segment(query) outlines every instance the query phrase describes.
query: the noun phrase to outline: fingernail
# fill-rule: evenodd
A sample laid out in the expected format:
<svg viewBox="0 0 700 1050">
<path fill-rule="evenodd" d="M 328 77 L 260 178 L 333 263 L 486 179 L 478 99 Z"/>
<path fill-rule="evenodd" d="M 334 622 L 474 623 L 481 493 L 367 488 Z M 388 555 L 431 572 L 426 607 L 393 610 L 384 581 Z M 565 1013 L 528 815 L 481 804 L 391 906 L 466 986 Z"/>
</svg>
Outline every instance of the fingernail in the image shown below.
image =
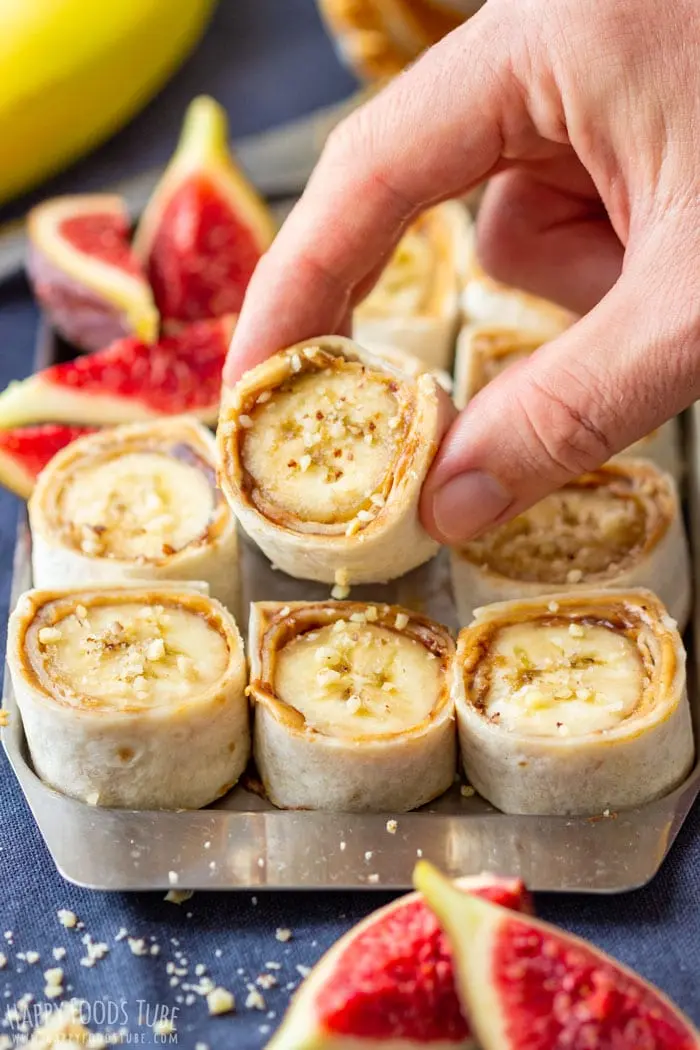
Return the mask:
<svg viewBox="0 0 700 1050">
<path fill-rule="evenodd" d="M 478 470 L 452 477 L 433 497 L 433 516 L 438 530 L 447 542 L 456 543 L 468 540 L 489 526 L 504 512 L 512 501 L 511 497 L 494 477 Z"/>
</svg>

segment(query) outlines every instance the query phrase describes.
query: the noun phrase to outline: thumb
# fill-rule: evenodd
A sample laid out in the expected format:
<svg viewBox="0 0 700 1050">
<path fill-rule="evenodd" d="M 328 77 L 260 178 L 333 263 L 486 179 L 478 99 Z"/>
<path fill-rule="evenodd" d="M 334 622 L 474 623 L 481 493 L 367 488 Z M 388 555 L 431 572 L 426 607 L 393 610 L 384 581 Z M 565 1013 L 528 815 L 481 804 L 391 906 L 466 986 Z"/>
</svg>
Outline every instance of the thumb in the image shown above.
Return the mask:
<svg viewBox="0 0 700 1050">
<path fill-rule="evenodd" d="M 663 268 L 654 252 L 657 283 L 660 271 L 666 275 L 663 286 L 655 285 L 651 264 L 641 268 L 632 264 L 600 304 L 565 334 L 499 376 L 474 398 L 449 430 L 423 488 L 421 512 L 425 526 L 438 540 L 452 545 L 469 540 L 492 525 L 511 518 L 578 475 L 595 468 L 693 402 L 700 392 L 700 328 L 692 293 L 679 268 Z"/>
</svg>

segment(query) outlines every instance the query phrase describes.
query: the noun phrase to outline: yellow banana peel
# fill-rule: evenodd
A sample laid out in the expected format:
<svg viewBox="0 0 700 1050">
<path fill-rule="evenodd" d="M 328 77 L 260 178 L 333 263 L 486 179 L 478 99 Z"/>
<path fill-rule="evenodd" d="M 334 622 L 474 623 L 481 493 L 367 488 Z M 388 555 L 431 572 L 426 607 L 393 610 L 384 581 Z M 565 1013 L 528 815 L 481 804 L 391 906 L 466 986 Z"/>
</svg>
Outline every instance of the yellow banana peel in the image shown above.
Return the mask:
<svg viewBox="0 0 700 1050">
<path fill-rule="evenodd" d="M 5 0 L 0 0 L 0 203 L 25 190 L 88 151 L 120 127 L 150 99 L 198 40 L 214 4 L 214 0 Z"/>
</svg>

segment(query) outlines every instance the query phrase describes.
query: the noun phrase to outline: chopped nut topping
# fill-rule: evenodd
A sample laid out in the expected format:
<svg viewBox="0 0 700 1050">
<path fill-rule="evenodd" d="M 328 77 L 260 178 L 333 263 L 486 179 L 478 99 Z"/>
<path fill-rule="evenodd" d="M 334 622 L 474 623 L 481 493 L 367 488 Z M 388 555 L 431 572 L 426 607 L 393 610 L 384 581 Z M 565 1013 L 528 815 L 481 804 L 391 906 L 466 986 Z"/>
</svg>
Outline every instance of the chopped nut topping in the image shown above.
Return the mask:
<svg viewBox="0 0 700 1050">
<path fill-rule="evenodd" d="M 262 1011 L 266 1010 L 266 1003 L 261 993 L 252 985 L 250 985 L 247 997 L 245 1001 L 245 1005 L 247 1009 L 254 1009 Z"/>
<path fill-rule="evenodd" d="M 393 819 L 389 819 L 386 825 L 386 829 L 388 833 L 393 835 L 397 833 L 398 828 L 398 824 L 397 820 Z"/>
<path fill-rule="evenodd" d="M 353 714 L 358 712 L 362 706 L 362 701 L 360 696 L 354 694 L 347 698 L 346 704 L 348 711 Z"/>
<path fill-rule="evenodd" d="M 61 641 L 62 635 L 60 630 L 55 627 L 41 627 L 38 632 L 38 640 L 41 645 L 47 645 L 56 643 Z"/>
<path fill-rule="evenodd" d="M 196 673 L 194 662 L 191 658 L 183 655 L 178 655 L 176 659 L 176 665 L 179 672 L 186 677 L 194 677 Z"/>
<path fill-rule="evenodd" d="M 154 1035 L 161 1036 L 173 1035 L 176 1030 L 175 1025 L 172 1019 L 165 1017 L 156 1020 L 153 1026 Z"/>
<path fill-rule="evenodd" d="M 404 630 L 408 625 L 409 621 L 409 617 L 404 613 L 399 613 L 396 617 L 395 622 L 395 626 L 397 630 Z"/>
<path fill-rule="evenodd" d="M 165 644 L 162 638 L 159 637 L 154 639 L 146 648 L 145 654 L 147 660 L 155 662 L 161 660 L 165 655 Z"/>
<path fill-rule="evenodd" d="M 164 898 L 165 901 L 179 905 L 193 897 L 195 891 L 189 890 L 178 890 L 170 889 Z"/>
<path fill-rule="evenodd" d="M 342 677 L 339 671 L 335 670 L 332 668 L 323 668 L 317 672 L 316 678 L 319 684 L 324 685 L 328 685 L 334 682 L 339 682 Z"/>
<path fill-rule="evenodd" d="M 262 973 L 256 979 L 256 984 L 264 990 L 269 990 L 277 986 L 278 982 L 276 977 L 270 973 Z"/>
<path fill-rule="evenodd" d="M 208 1009 L 210 1015 L 219 1015 L 231 1012 L 235 1010 L 235 1000 L 233 994 L 223 987 L 217 986 L 212 989 L 206 996 Z"/>
<path fill-rule="evenodd" d="M 281 942 L 285 943 L 292 939 L 292 933 L 290 929 L 286 928 L 277 928 L 275 935 L 276 939 Z"/>
<path fill-rule="evenodd" d="M 254 424 L 252 418 L 246 414 L 241 414 L 238 419 L 239 425 L 245 429 L 252 428 Z"/>
<path fill-rule="evenodd" d="M 75 913 L 67 909 L 58 909 L 57 916 L 60 924 L 66 928 L 74 928 L 77 924 L 77 917 Z"/>
<path fill-rule="evenodd" d="M 474 788 L 469 785 L 462 785 L 460 789 L 460 793 L 462 797 L 467 798 L 473 797 L 476 793 Z"/>
</svg>

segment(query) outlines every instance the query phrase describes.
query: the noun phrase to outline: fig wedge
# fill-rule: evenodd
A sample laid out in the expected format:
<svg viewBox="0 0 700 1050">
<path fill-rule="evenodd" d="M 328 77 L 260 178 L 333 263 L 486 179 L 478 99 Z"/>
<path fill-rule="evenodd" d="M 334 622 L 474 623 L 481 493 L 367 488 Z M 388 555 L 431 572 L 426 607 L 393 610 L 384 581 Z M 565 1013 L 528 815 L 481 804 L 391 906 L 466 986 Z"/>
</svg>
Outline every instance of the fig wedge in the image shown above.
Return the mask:
<svg viewBox="0 0 700 1050">
<path fill-rule="evenodd" d="M 159 317 L 150 286 L 129 242 L 130 222 L 125 202 L 117 195 L 93 194 L 89 195 L 57 197 L 41 203 L 30 212 L 28 219 L 29 250 L 27 270 L 36 298 L 58 332 L 78 349 L 90 351 L 100 349 L 119 337 L 133 335 L 145 341 L 153 341 L 158 335 Z"/>
<path fill-rule="evenodd" d="M 446 933 L 454 955 L 459 997 L 470 1017 L 482 1050 L 699 1050 L 700 1034 L 666 997 L 640 977 L 584 941 L 534 918 L 514 915 L 499 906 L 462 893 L 426 861 L 417 864 L 413 880 Z"/>
<path fill-rule="evenodd" d="M 267 1050 L 372 1050 L 383 1045 L 402 1050 L 471 1050 L 476 1046 L 457 999 L 450 948 L 435 918 L 417 893 L 407 895 L 376 911 L 337 942 L 321 960 L 301 986 L 281 1026 Z M 459 880 L 457 893 L 473 893 L 519 911 L 530 911 L 531 900 L 521 881 L 485 875 Z"/>
<path fill-rule="evenodd" d="M 212 99 L 203 95 L 192 102 L 186 114 L 179 144 L 169 165 L 144 212 L 135 237 L 134 249 L 148 276 L 166 329 L 173 330 L 181 324 L 240 311 L 247 285 L 259 258 L 272 241 L 275 229 L 271 215 L 234 161 L 229 150 L 226 112 Z"/>
<path fill-rule="evenodd" d="M 54 424 L 45 424 L 36 426 L 0 431 L 0 484 L 25 500 L 30 497 L 39 474 L 57 452 L 79 437 L 91 432 L 93 428 Z"/>
<path fill-rule="evenodd" d="M 46 369 L 8 387 L 0 396 L 0 429 L 45 421 L 90 425 L 110 425 L 184 413 L 190 414 L 213 426 L 217 418 L 223 365 L 236 318 L 228 316 L 216 320 L 199 322 L 186 327 L 178 335 L 166 337 L 151 345 L 132 337 L 118 340 L 103 350 Z"/>
</svg>

